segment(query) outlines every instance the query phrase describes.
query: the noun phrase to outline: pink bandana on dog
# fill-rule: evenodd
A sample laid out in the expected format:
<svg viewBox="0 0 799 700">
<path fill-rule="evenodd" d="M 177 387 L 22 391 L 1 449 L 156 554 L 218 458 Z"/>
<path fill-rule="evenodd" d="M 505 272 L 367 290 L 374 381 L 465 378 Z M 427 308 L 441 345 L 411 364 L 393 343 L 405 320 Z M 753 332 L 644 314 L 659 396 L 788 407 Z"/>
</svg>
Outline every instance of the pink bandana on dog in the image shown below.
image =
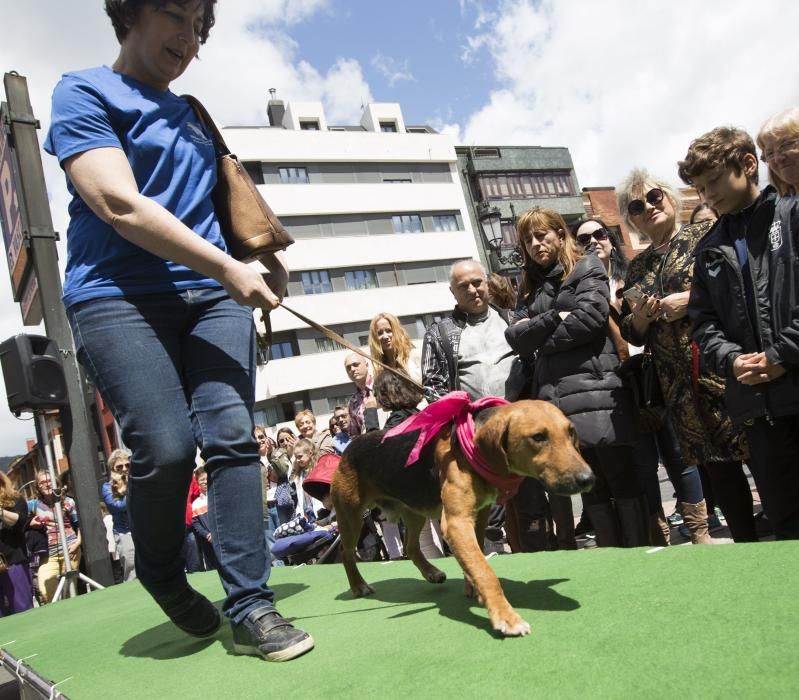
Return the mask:
<svg viewBox="0 0 799 700">
<path fill-rule="evenodd" d="M 497 503 L 504 504 L 516 493 L 524 477 L 520 476 L 502 477 L 495 473 L 479 452 L 474 442 L 475 430 L 473 413 L 483 408 L 509 404 L 506 400 L 496 397 L 486 397 L 471 403 L 468 393 L 463 391 L 453 391 L 428 406 L 385 433 L 381 442 L 387 439 L 416 430 L 420 430 L 420 435 L 409 455 L 405 467 L 417 462 L 424 446 L 432 440 L 444 427 L 453 422 L 460 446 L 475 472 L 497 489 L 498 493 Z"/>
</svg>

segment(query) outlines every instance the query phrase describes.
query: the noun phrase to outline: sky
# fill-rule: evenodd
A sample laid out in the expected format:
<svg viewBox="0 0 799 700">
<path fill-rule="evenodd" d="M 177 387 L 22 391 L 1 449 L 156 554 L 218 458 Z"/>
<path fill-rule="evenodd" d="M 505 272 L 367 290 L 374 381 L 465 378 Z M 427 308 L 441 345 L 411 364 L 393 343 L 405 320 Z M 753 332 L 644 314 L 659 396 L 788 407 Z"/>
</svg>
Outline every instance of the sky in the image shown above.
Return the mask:
<svg viewBox="0 0 799 700">
<path fill-rule="evenodd" d="M 799 85 L 793 72 L 799 3 L 788 0 L 671 0 L 405 0 L 401 3 L 360 0 L 219 0 L 217 22 L 199 58 L 173 86 L 175 93 L 190 92 L 201 98 L 217 121 L 224 125 L 265 125 L 269 87 L 282 99 L 322 101 L 331 124 L 358 124 L 363 104 L 370 102 L 400 102 L 406 124 L 430 124 L 464 145 L 533 145 L 569 147 L 581 187 L 616 185 L 632 167 L 642 166 L 676 183 L 676 161 L 683 156 L 691 139 L 722 123 L 740 126 L 754 134 L 771 113 L 799 103 Z M 61 73 L 115 61 L 118 45 L 99 0 L 0 0 L 0 72 L 15 71 L 27 77 L 35 114 L 42 123 L 41 142 L 49 122 L 49 97 Z M 64 239 L 68 198 L 61 171 L 51 156 L 43 155 L 54 225 Z M 0 455 L 24 453 L 25 438 L 33 437 L 33 423 L 16 421 L 0 402 Z M 44 332 L 43 328 L 23 328 L 6 273 L 0 270 L 0 340 L 21 332 Z M 66 255 L 63 239 L 59 246 L 62 268 Z"/>
</svg>

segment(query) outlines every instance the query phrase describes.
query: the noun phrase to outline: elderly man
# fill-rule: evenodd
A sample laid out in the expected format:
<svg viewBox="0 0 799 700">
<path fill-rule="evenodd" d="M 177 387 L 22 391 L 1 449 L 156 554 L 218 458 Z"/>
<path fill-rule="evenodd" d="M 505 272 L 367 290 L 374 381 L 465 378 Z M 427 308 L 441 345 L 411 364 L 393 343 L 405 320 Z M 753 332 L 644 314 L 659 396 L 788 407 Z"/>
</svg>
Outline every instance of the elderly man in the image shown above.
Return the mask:
<svg viewBox="0 0 799 700">
<path fill-rule="evenodd" d="M 506 341 L 504 332 L 508 325 L 507 311 L 498 311 L 488 304 L 489 293 L 486 273 L 479 261 L 463 260 L 452 265 L 449 276 L 450 288 L 456 302 L 453 313 L 428 327 L 423 341 L 422 360 L 423 383 L 427 400 L 432 402 L 454 390 L 465 390 L 475 399 L 490 396 L 505 396 L 505 386 L 515 354 Z"/>
<path fill-rule="evenodd" d="M 365 402 L 372 393 L 373 378 L 369 369 L 369 363 L 364 357 L 353 352 L 345 357 L 344 366 L 349 379 L 355 384 L 356 390 L 348 403 L 349 423 L 348 432 L 353 437 L 360 435 L 364 429 L 364 414 Z"/>
<path fill-rule="evenodd" d="M 475 400 L 487 396 L 505 396 L 505 387 L 515 354 L 506 341 L 504 333 L 509 323 L 508 312 L 490 307 L 486 272 L 478 261 L 464 260 L 453 264 L 450 270 L 450 289 L 457 303 L 452 314 L 431 325 L 424 336 L 422 359 L 423 382 L 427 400 L 433 402 L 451 391 L 466 390 Z M 546 548 L 547 498 L 536 480 L 526 479 L 515 497 L 511 500 L 507 516 L 499 506 L 493 507 L 489 522 L 493 540 L 504 518 L 513 551 L 538 551 Z M 552 497 L 549 505 L 556 521 L 562 546 L 573 548 L 573 519 L 569 498 Z M 487 542 L 486 548 L 494 548 Z"/>
</svg>

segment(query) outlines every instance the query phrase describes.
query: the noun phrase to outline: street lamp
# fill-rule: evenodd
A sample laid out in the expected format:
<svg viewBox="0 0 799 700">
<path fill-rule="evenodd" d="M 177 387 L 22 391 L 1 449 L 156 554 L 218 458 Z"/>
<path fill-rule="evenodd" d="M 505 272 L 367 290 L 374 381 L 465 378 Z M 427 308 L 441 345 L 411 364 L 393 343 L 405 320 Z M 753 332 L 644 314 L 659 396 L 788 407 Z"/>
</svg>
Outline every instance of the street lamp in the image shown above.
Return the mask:
<svg viewBox="0 0 799 700">
<path fill-rule="evenodd" d="M 494 254 L 498 262 L 504 266 L 522 267 L 523 263 L 522 257 L 517 248 L 504 252 L 502 246 L 503 242 L 501 213 L 498 207 L 490 205 L 487 201 L 482 201 L 477 206 L 479 222 L 488 247 Z M 516 222 L 515 210 L 511 202 L 511 208 L 514 230 Z"/>
</svg>

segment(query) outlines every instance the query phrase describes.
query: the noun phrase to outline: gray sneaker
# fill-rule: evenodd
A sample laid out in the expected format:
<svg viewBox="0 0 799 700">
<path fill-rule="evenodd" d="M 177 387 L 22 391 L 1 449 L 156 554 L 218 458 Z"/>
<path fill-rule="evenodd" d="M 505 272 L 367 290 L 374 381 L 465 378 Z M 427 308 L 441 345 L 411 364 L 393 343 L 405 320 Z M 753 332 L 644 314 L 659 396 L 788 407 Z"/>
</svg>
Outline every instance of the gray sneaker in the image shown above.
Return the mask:
<svg viewBox="0 0 799 700">
<path fill-rule="evenodd" d="M 307 633 L 294 627 L 275 610 L 267 607 L 252 612 L 240 623 L 232 624 L 235 654 L 260 656 L 269 661 L 288 661 L 301 655 L 314 648 L 314 639 Z"/>
</svg>

